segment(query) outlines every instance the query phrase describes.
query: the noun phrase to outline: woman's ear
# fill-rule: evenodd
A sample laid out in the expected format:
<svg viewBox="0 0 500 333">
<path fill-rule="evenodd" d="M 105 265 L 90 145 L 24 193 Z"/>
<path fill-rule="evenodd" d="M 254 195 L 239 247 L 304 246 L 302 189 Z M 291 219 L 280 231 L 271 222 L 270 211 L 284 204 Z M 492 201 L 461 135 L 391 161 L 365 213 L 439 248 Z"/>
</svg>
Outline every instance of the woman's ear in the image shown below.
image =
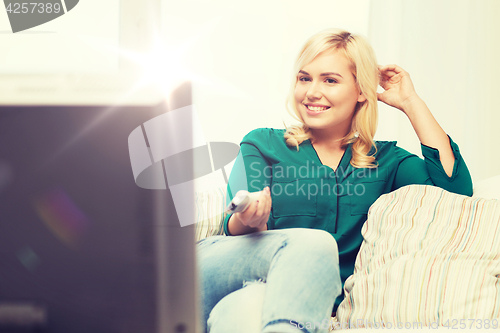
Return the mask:
<svg viewBox="0 0 500 333">
<path fill-rule="evenodd" d="M 361 103 L 367 100 L 366 99 L 366 98 L 362 92 L 361 91 L 358 97 L 357 101 Z"/>
</svg>

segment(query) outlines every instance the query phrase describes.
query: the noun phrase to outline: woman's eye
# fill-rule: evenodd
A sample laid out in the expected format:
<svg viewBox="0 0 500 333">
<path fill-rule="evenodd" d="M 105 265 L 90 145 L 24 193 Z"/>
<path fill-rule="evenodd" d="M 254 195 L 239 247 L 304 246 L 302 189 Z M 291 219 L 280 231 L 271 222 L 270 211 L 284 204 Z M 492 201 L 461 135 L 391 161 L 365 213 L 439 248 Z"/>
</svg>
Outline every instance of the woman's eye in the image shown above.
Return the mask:
<svg viewBox="0 0 500 333">
<path fill-rule="evenodd" d="M 302 82 L 309 81 L 311 80 L 307 77 L 301 77 L 300 76 L 299 81 L 304 81 Z"/>
<path fill-rule="evenodd" d="M 325 81 L 328 83 L 337 83 L 337 80 L 331 78 L 327 78 Z"/>
</svg>

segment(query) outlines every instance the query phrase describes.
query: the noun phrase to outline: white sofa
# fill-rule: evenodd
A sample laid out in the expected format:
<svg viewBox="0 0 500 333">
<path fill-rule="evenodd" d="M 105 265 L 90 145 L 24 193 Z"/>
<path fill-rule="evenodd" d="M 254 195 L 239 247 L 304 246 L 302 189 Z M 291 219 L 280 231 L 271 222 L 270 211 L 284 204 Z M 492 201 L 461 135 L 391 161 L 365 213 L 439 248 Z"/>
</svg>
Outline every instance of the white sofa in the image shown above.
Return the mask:
<svg viewBox="0 0 500 333">
<path fill-rule="evenodd" d="M 419 323 L 430 328 L 453 329 L 500 328 L 500 175 L 476 184 L 473 198 L 450 193 L 434 186 L 416 185 L 408 186 L 380 197 L 372 206 L 362 232 L 365 239 L 358 255 L 354 274 L 346 281 L 345 288 L 346 298 L 337 311 L 337 328 L 355 327 L 365 329 L 377 324 L 402 326 Z M 225 187 L 197 194 L 198 220 L 196 227 L 197 239 L 223 233 L 222 222 L 226 198 Z"/>
</svg>

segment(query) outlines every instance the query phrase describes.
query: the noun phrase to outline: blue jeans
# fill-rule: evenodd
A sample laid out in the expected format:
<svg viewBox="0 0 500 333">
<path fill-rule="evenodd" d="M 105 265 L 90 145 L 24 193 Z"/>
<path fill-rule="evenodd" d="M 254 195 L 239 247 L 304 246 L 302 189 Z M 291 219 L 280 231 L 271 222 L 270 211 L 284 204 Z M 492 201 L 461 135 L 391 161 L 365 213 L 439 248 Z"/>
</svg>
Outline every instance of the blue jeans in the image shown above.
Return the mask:
<svg viewBox="0 0 500 333">
<path fill-rule="evenodd" d="M 323 230 L 296 228 L 265 231 L 239 236 L 213 236 L 199 241 L 197 245 L 197 254 L 202 304 L 201 308 L 206 332 L 216 333 L 223 332 L 304 332 L 308 333 L 328 331 L 327 327 L 336 297 L 341 293 L 337 245 L 332 235 Z"/>
</svg>

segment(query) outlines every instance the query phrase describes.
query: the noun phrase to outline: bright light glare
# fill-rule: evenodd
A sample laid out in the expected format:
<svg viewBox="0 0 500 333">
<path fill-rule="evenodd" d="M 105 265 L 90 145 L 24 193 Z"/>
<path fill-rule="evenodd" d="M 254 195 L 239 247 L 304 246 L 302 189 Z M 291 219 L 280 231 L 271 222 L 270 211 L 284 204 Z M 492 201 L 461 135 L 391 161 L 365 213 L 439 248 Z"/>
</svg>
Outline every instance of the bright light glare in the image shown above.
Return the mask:
<svg viewBox="0 0 500 333">
<path fill-rule="evenodd" d="M 163 42 L 159 36 L 155 36 L 149 51 L 143 53 L 121 49 L 119 52 L 122 57 L 130 61 L 137 67 L 139 74 L 139 79 L 137 83 L 137 88 L 151 85 L 160 90 L 166 98 L 181 84 L 186 81 L 195 82 L 205 82 L 206 80 L 190 71 L 184 66 L 184 60 L 189 51 L 194 39 L 189 40 L 180 46 L 175 48 L 169 47 Z"/>
<path fill-rule="evenodd" d="M 155 36 L 151 47 L 148 52 L 138 52 L 116 47 L 94 40 L 86 40 L 87 44 L 102 51 L 117 54 L 121 57 L 128 60 L 133 64 L 132 69 L 133 73 L 138 75 L 137 80 L 121 98 L 122 101 L 126 101 L 130 95 L 143 88 L 152 88 L 160 91 L 167 101 L 173 91 L 181 84 L 187 81 L 193 82 L 206 83 L 206 79 L 196 75 L 188 70 L 183 65 L 183 59 L 196 39 L 196 37 L 188 40 L 179 47 L 175 48 L 169 48 L 164 44 L 159 36 Z M 68 149 L 76 142 L 83 137 L 96 126 L 115 111 L 119 109 L 119 101 L 116 106 L 111 106 L 102 112 L 95 119 L 61 147 L 57 152 L 46 161 L 47 164 L 54 158 Z"/>
<path fill-rule="evenodd" d="M 127 95 L 131 94 L 137 90 L 146 87 L 152 87 L 160 90 L 166 99 L 181 83 L 188 81 L 204 84 L 209 81 L 187 69 L 186 60 L 190 52 L 193 52 L 195 43 L 203 32 L 200 31 L 180 45 L 174 47 L 167 44 L 160 35 L 156 34 L 152 37 L 152 42 L 147 50 L 140 51 L 117 47 L 95 39 L 89 39 L 82 37 L 84 43 L 98 51 L 112 55 L 118 55 L 121 59 L 130 63 L 120 65 L 120 72 L 137 75 L 137 80 Z M 129 96 L 123 96 L 125 100 Z"/>
</svg>

